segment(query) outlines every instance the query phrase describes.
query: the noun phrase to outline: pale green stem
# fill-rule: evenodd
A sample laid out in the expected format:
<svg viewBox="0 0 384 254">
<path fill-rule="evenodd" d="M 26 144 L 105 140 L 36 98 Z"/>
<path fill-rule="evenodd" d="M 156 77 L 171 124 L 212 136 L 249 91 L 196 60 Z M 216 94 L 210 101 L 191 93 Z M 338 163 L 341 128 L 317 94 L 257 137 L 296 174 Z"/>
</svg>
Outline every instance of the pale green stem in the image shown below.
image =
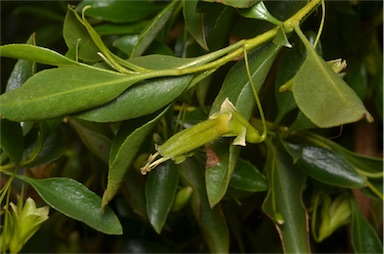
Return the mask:
<svg viewBox="0 0 384 254">
<path fill-rule="evenodd" d="M 322 17 L 318 32 L 314 43 L 313 48 L 317 48 L 316 47 L 320 39 L 320 37 L 322 33 L 325 21 L 325 1 L 323 0 L 321 0 L 322 12 Z"/>
<path fill-rule="evenodd" d="M 252 88 L 256 102 L 259 112 L 263 127 L 263 132 L 261 136 L 261 141 L 265 140 L 265 139 L 267 135 L 267 129 L 266 122 L 262 106 L 257 92 L 249 69 L 249 65 L 248 61 L 247 52 L 244 46 L 244 58 L 245 62 L 246 70 L 250 84 Z"/>
</svg>

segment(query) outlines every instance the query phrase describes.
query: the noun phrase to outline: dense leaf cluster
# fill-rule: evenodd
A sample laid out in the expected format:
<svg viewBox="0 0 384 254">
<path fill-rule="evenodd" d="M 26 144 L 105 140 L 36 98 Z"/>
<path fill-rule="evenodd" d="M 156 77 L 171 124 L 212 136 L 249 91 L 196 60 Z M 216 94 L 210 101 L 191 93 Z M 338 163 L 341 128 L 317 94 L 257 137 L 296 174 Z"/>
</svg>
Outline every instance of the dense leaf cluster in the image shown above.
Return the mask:
<svg viewBox="0 0 384 254">
<path fill-rule="evenodd" d="M 21 7 L 17 10 L 61 23 L 65 51 L 53 50 L 39 33 L 31 35 L 26 43 L 10 43 L 0 46 L 0 57 L 18 59 L 0 96 L 1 134 L 1 200 L 3 225 L 0 238 L 1 252 L 10 249 L 10 242 L 25 251 L 76 252 L 92 251 L 145 252 L 323 252 L 330 251 L 383 253 L 382 244 L 378 233 L 382 227 L 383 173 L 382 160 L 353 152 L 350 142 L 358 125 L 380 126 L 382 121 L 382 54 L 377 33 L 382 13 L 374 11 L 380 3 L 352 2 L 232 0 L 132 1 L 84 0 L 76 5 L 65 6 L 65 18 L 60 17 L 55 11 L 39 6 Z M 52 207 L 48 219 L 30 242 L 17 231 L 20 218 L 9 212 L 14 193 Z M 361 199 L 370 202 L 367 214 L 361 204 Z M 41 223 L 30 223 L 30 227 L 37 230 Z M 53 229 L 56 235 L 45 235 Z M 41 246 L 49 238 L 51 244 Z M 374 142 L 383 138 L 374 136 Z M 22 207 L 19 196 L 17 206 Z"/>
</svg>

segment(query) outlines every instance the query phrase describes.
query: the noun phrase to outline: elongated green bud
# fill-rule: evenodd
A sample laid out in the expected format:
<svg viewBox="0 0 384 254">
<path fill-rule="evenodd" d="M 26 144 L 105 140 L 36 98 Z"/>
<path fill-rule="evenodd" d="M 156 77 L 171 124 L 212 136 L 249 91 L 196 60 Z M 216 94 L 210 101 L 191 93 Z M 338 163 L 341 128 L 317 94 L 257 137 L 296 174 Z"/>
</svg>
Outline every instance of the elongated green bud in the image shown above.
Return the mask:
<svg viewBox="0 0 384 254">
<path fill-rule="evenodd" d="M 197 124 L 176 134 L 169 139 L 162 145 L 156 147 L 157 152 L 149 157 L 146 165 L 141 168 L 141 173 L 145 175 L 158 165 L 166 160 L 171 159 L 176 163 L 180 163 L 193 154 L 194 150 L 206 144 L 211 142 L 220 137 L 235 137 L 233 144 L 245 146 L 247 141 L 253 143 L 257 143 L 262 142 L 265 138 L 264 136 L 260 136 L 259 132 L 251 126 L 247 120 L 239 113 L 227 97 L 221 106 L 220 113 L 214 114 L 207 120 Z M 158 156 L 163 156 L 156 160 L 155 160 Z"/>
</svg>

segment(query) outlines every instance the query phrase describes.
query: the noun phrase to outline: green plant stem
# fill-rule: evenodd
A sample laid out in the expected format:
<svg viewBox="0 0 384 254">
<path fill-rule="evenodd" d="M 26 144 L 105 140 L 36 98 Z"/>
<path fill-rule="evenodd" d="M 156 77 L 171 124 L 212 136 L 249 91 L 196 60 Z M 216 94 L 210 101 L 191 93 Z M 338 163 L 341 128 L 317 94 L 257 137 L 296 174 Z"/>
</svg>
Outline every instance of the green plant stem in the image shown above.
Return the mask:
<svg viewBox="0 0 384 254">
<path fill-rule="evenodd" d="M 384 199 L 383 194 L 372 184 L 368 181 L 365 183 L 367 183 L 367 187 L 374 193 L 382 200 Z"/>
</svg>

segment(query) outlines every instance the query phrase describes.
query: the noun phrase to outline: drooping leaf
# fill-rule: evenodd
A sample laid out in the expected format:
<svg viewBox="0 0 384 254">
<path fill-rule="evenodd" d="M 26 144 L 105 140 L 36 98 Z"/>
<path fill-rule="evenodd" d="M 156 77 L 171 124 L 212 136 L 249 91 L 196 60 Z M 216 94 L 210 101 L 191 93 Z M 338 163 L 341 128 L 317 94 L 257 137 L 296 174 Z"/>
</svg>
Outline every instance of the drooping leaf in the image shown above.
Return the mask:
<svg viewBox="0 0 384 254">
<path fill-rule="evenodd" d="M 269 155 L 267 159 L 266 168 L 267 177 L 269 181 L 269 192 L 263 204 L 263 211 L 274 221 L 280 237 L 282 244 L 285 253 L 310 253 L 308 226 L 308 216 L 304 208 L 302 198 L 302 194 L 306 178 L 305 175 L 297 171 L 287 155 L 280 151 L 274 148 L 269 150 Z"/>
<path fill-rule="evenodd" d="M 35 179 L 19 175 L 17 177 L 31 185 L 36 190 L 46 203 L 56 210 L 73 219 L 81 221 L 93 228 L 105 234 L 118 235 L 122 234 L 122 227 L 118 219 L 113 210 L 108 207 L 105 209 L 103 214 L 100 207 L 101 201 L 100 197 L 80 183 L 70 178 L 59 178 Z"/>
<path fill-rule="evenodd" d="M 304 44 L 307 52 L 306 58 L 299 70 L 296 74 L 293 81 L 292 90 L 295 100 L 300 110 L 314 123 L 320 127 L 327 128 L 358 121 L 364 117 L 370 122 L 374 121 L 372 117 L 366 109 L 362 102 L 352 89 L 342 80 L 322 58 L 317 54 L 303 34 L 297 28 L 296 30 Z"/>
<path fill-rule="evenodd" d="M 103 195 L 103 202 L 102 207 L 104 207 L 116 194 L 122 184 L 123 178 L 141 146 L 142 143 L 156 123 L 161 118 L 168 108 L 157 114 L 158 115 L 145 117 L 141 119 L 133 124 L 131 123 L 128 125 L 123 124 L 113 142 L 109 159 L 109 166 L 107 188 Z"/>
<path fill-rule="evenodd" d="M 171 16 L 171 15 L 179 3 L 178 1 L 173 1 L 162 11 L 156 15 L 156 16 L 151 22 L 140 34 L 138 38 L 130 56 L 132 58 L 139 56 L 144 52 L 163 28 L 164 26 L 168 21 Z"/>
<path fill-rule="evenodd" d="M 359 209 L 355 201 L 351 201 L 352 211 L 352 226 L 351 231 L 352 235 L 351 240 L 352 238 L 352 244 L 353 248 L 356 253 L 383 253 L 383 245 L 377 233 L 370 223 L 364 218 Z"/>
<path fill-rule="evenodd" d="M 73 67 L 44 70 L 36 74 L 28 80 L 21 88 L 5 93 L 0 96 L 1 106 L 1 116 L 8 119 L 16 121 L 21 121 L 43 119 L 51 118 L 68 114 L 91 108 L 110 101 L 119 95 L 127 88 L 143 78 L 139 75 L 125 75 L 113 72 L 95 68 Z"/>
<path fill-rule="evenodd" d="M 267 187 L 267 182 L 266 178 L 255 166 L 248 162 L 240 158 L 239 158 L 230 179 L 229 186 L 236 189 L 245 191 L 254 192 L 266 191 L 268 186 Z"/>
<path fill-rule="evenodd" d="M 358 173 L 348 161 L 338 154 L 329 150 L 319 147 L 302 145 L 298 145 L 287 143 L 285 143 L 285 147 L 292 157 L 295 164 L 302 170 L 310 176 L 319 181 L 332 185 L 348 188 L 360 188 L 365 186 L 366 179 Z"/>
<path fill-rule="evenodd" d="M 162 9 L 163 5 L 146 0 L 144 1 L 121 1 L 99 0 L 86 0 L 78 4 L 76 10 L 81 11 L 84 7 L 88 5 L 93 7 L 87 12 L 87 16 L 95 18 L 118 23 L 131 22 L 135 22 L 142 19 L 146 18 L 151 15 Z"/>
<path fill-rule="evenodd" d="M 149 220 L 152 225 L 157 233 L 160 234 L 173 203 L 175 197 L 176 191 L 178 185 L 179 175 L 177 168 L 173 162 L 168 161 L 160 165 L 152 172 L 148 176 L 145 189 L 146 197 L 147 211 Z"/>
<path fill-rule="evenodd" d="M 21 161 L 23 156 L 24 146 L 23 133 L 21 128 L 20 123 L 10 121 L 6 119 L 0 119 L 0 142 L 1 148 L 9 157 L 16 164 Z"/>
<path fill-rule="evenodd" d="M 203 164 L 200 164 L 192 159 L 188 158 L 181 164 L 178 164 L 180 175 L 193 189 L 191 201 L 192 209 L 199 225 L 201 227 L 204 238 L 209 248 L 210 252 L 215 253 L 228 253 L 229 249 L 229 232 L 222 212 L 219 206 L 212 208 L 210 207 L 207 196 L 204 183 L 204 174 L 203 172 L 204 168 Z"/>
<path fill-rule="evenodd" d="M 204 31 L 204 14 L 202 13 L 198 13 L 197 7 L 198 1 L 196 0 L 183 0 L 183 9 L 184 19 L 186 23 L 186 26 L 191 35 L 202 48 L 208 51 L 208 48 Z"/>
</svg>

